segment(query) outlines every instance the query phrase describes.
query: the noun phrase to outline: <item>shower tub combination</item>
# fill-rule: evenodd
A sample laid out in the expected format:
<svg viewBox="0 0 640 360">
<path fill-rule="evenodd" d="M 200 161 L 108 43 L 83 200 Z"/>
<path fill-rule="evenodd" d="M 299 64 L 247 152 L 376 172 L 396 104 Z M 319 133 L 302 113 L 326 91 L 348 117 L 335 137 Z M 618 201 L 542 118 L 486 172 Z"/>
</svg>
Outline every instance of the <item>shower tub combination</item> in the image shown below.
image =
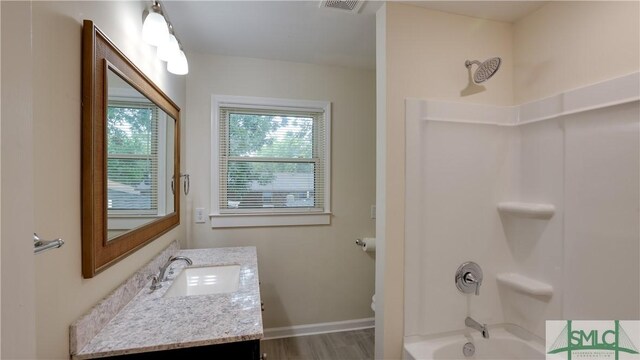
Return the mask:
<svg viewBox="0 0 640 360">
<path fill-rule="evenodd" d="M 638 271 L 637 217 L 639 154 L 640 73 L 636 72 L 513 107 L 433 100 L 407 99 L 405 111 L 405 176 L 404 339 L 403 360 L 430 359 L 545 359 L 545 320 L 588 315 L 590 309 L 615 309 L 616 313 L 637 318 L 640 301 L 637 275 L 629 282 L 605 281 L 620 275 L 618 268 L 599 258 L 603 254 Z M 492 58 L 483 62 L 470 60 L 465 63 L 473 83 L 478 84 L 490 79 L 500 67 L 500 58 Z M 598 284 L 600 293 L 626 294 L 625 298 L 588 296 L 587 286 L 573 284 L 567 292 L 566 279 L 583 279 L 585 273 L 602 280 Z M 619 247 L 612 249 L 601 235 L 618 233 Z M 465 270 L 460 274 L 454 270 L 462 262 L 477 265 L 477 271 Z M 471 74 L 471 65 L 478 65 L 475 74 Z"/>
<path fill-rule="evenodd" d="M 403 360 L 414 360 L 467 359 L 513 360 L 520 359 L 545 359 L 543 340 L 514 325 L 489 326 L 490 338 L 486 339 L 478 332 L 465 330 L 429 336 L 412 336 L 405 338 Z"/>
</svg>

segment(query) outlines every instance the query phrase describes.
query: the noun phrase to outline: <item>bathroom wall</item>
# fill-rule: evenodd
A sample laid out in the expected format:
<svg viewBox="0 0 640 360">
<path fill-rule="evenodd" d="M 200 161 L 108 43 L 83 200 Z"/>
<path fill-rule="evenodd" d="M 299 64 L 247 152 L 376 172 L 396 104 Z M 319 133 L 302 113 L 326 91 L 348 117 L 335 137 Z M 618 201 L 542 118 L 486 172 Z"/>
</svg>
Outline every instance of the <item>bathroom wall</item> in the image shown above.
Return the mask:
<svg viewBox="0 0 640 360">
<path fill-rule="evenodd" d="M 402 299 L 396 295 L 403 292 L 404 232 L 405 159 L 404 99 L 412 97 L 503 105 L 520 104 L 569 89 L 637 71 L 639 60 L 638 2 L 550 2 L 512 25 L 433 11 L 390 2 L 378 12 L 378 46 L 385 46 L 386 51 L 378 57 L 379 82 L 387 85 L 378 91 L 378 137 L 384 140 L 383 153 L 378 155 L 379 187 L 377 198 L 386 201 L 383 210 L 387 219 L 378 218 L 377 231 L 379 239 L 386 239 L 384 253 L 379 253 L 378 272 L 384 279 L 384 314 L 376 323 L 384 323 L 384 340 L 376 342 L 377 357 L 398 357 L 402 330 Z M 562 132 L 552 131 L 554 124 L 523 126 L 511 142 L 503 143 L 512 147 L 513 159 L 503 159 L 504 164 L 494 163 L 496 170 L 522 166 L 522 178 L 513 176 L 507 192 L 531 199 L 558 196 L 559 180 L 544 176 L 545 172 L 563 166 L 555 152 L 562 143 Z M 536 262 L 542 253 L 559 248 L 553 242 L 554 234 L 560 231 L 558 219 L 553 219 L 543 230 L 534 249 L 527 249 L 524 244 L 512 243 L 506 250 L 521 257 L 522 262 L 511 263 L 514 269 L 522 269 L 561 286 L 566 279 L 556 267 L 548 266 L 553 260 Z M 487 91 L 461 98 L 458 93 L 466 86 L 466 71 L 453 59 L 484 58 L 497 55 L 503 57 L 504 63 L 497 75 L 486 84 Z M 498 238 L 508 242 L 509 232 L 525 225 L 509 220 L 505 231 L 501 220 L 493 226 Z M 431 148 L 430 156 L 447 156 L 456 146 L 443 143 L 440 149 Z M 523 309 L 499 309 L 510 320 L 524 314 Z M 556 311 L 563 304 L 556 299 L 542 311 Z M 457 134 L 449 138 L 456 144 L 473 147 L 460 141 L 465 135 Z M 453 132 L 444 124 L 437 131 Z M 518 318 L 521 324 L 527 323 L 527 316 Z M 532 329 L 539 333 L 539 323 Z M 437 19 L 448 19 L 445 24 Z M 460 223 L 466 219 L 454 218 Z M 555 202 L 560 208 L 565 204 Z M 483 139 L 481 131 L 477 138 Z"/>
<path fill-rule="evenodd" d="M 187 199 L 187 220 L 189 246 L 196 248 L 231 246 L 257 246 L 262 298 L 266 309 L 263 315 L 265 328 L 284 327 L 373 317 L 370 305 L 374 289 L 374 273 L 375 255 L 361 251 L 354 243 L 357 237 L 374 236 L 375 220 L 370 218 L 370 206 L 375 204 L 375 74 L 373 70 L 336 67 L 248 58 L 193 54 L 189 54 L 191 72 L 187 79 L 187 157 L 186 170 L 191 176 L 191 192 Z M 330 101 L 332 105 L 332 212 L 331 225 L 320 226 L 212 229 L 209 223 L 195 224 L 192 217 L 193 208 L 203 207 L 208 214 L 210 210 L 211 98 L 213 94 L 225 95 L 252 96 Z"/>
<path fill-rule="evenodd" d="M 2 173 L 1 168 L 1 156 L 0 159 L 0 218 L 1 216 L 1 182 L 2 176 L 1 178 Z M 1 283 L 1 258 L 2 260 L 1 251 L 1 246 L 0 249 L 0 285 Z M 0 327 L 0 354 L 2 354 L 2 350 L 1 343 L 2 343 L 1 336 L 1 325 Z M 1 22 L 2 16 L 1 18 L 2 13 L 0 5 L 0 37 L 1 35 Z M 0 309 L 3 309 L 2 308 L 1 285 L 0 288 Z M 2 140 L 1 135 L 1 125 L 0 128 L 0 150 L 1 148 L 1 144 Z M 2 230 L 1 226 L 1 222 L 0 225 L 0 235 Z M 0 70 L 1 68 L 1 55 L 0 57 Z M 0 99 L 1 97 L 1 86 L 0 88 Z M 0 115 L 0 120 L 1 118 L 1 113 Z M 1 74 L 0 77 L 1 79 Z"/>
<path fill-rule="evenodd" d="M 2 348 L 1 358 L 35 357 L 35 289 L 34 260 L 32 246 L 29 240 L 33 232 L 33 217 L 24 215 L 33 212 L 32 184 L 33 170 L 31 162 L 33 151 L 31 147 L 32 139 L 32 124 L 31 51 L 29 39 L 30 33 L 30 4 L 23 2 L 1 2 L 0 6 L 2 13 L 2 74 L 1 122 L 2 142 L 2 209 L 1 256 L 2 278 L 1 336 Z"/>
<path fill-rule="evenodd" d="M 521 104 L 570 89 L 590 84 L 637 71 L 640 61 L 640 43 L 637 38 L 640 31 L 640 2 L 634 1 L 551 1 L 536 11 L 514 23 L 513 41 L 514 51 L 514 85 L 515 102 Z"/>
<path fill-rule="evenodd" d="M 625 272 L 638 274 L 638 240 L 637 203 L 638 199 L 637 148 L 637 124 L 632 123 L 639 118 L 637 107 L 621 106 L 614 109 L 567 117 L 562 128 L 549 127 L 533 134 L 544 125 L 530 125 L 522 128 L 523 139 L 530 139 L 531 146 L 543 138 L 555 140 L 531 147 L 522 153 L 522 195 L 531 199 L 548 199 L 564 208 L 564 247 L 555 246 L 544 253 L 556 256 L 561 252 L 564 269 L 562 281 L 555 275 L 555 282 L 563 285 L 562 317 L 569 319 L 639 318 L 638 299 L 633 296 L 619 297 L 615 306 L 609 294 L 638 294 L 638 281 L 627 283 L 611 281 Z M 514 23 L 514 91 L 516 104 L 528 102 L 568 90 L 640 71 L 640 3 L 619 1 L 550 2 L 535 12 Z M 546 265 L 547 272 L 560 265 L 557 260 Z M 597 121 L 600 117 L 611 118 L 607 125 Z M 559 171 L 555 165 L 560 161 L 564 172 Z M 556 157 L 564 148 L 565 158 Z M 610 261 L 609 256 L 615 256 L 616 261 Z"/>
<path fill-rule="evenodd" d="M 61 237 L 66 241 L 63 248 L 33 256 L 32 243 L 28 236 L 17 238 L 3 238 L 3 262 L 14 255 L 7 252 L 14 245 L 27 252 L 35 263 L 35 308 L 29 312 L 35 313 L 35 333 L 30 335 L 35 338 L 37 357 L 49 359 L 68 359 L 68 326 L 173 240 L 178 238 L 184 245 L 186 231 L 183 220 L 180 226 L 91 279 L 83 279 L 81 273 L 80 153 L 81 105 L 81 32 L 83 19 L 93 20 L 115 43 L 119 48 L 184 109 L 185 99 L 185 77 L 171 75 L 166 72 L 164 64 L 155 59 L 155 50 L 141 41 L 142 14 L 147 2 L 32 2 L 30 6 L 30 18 L 25 19 L 31 35 L 24 41 L 31 42 L 33 56 L 28 59 L 20 58 L 20 53 L 10 54 L 12 61 L 33 61 L 33 81 L 26 84 L 33 93 L 33 127 L 26 136 L 33 136 L 33 188 L 24 192 L 33 192 L 33 227 L 29 232 L 35 231 L 44 238 Z M 18 155 L 15 151 L 8 157 L 3 147 L 3 167 L 6 159 L 19 163 L 29 152 Z M 13 325 L 3 318 L 3 333 Z M 23 30 L 16 28 L 7 30 L 18 34 Z M 18 119 L 8 119 L 3 116 L 3 127 L 5 121 L 21 121 Z M 20 103 L 10 103 L 5 106 L 20 106 Z M 21 213 L 24 218 L 31 218 L 31 214 Z M 3 2 L 3 16 L 12 16 L 7 14 Z M 30 354 L 24 353 L 25 358 L 34 358 Z M 5 54 L 5 42 L 3 41 L 3 61 Z M 27 305 L 32 299 L 27 298 L 23 300 Z M 18 179 L 21 174 L 12 174 Z"/>
<path fill-rule="evenodd" d="M 403 330 L 404 257 L 405 179 L 405 130 L 404 123 L 406 98 L 433 98 L 498 105 L 509 105 L 513 102 L 512 81 L 513 58 L 512 53 L 512 24 L 445 13 L 394 2 L 387 2 L 377 15 L 387 14 L 384 24 L 378 23 L 378 28 L 385 27 L 384 38 L 378 37 L 378 46 L 386 42 L 384 57 L 385 67 L 378 66 L 380 81 L 386 84 L 386 88 L 378 93 L 378 104 L 383 112 L 378 114 L 378 132 L 386 141 L 384 153 L 378 153 L 377 165 L 383 177 L 384 186 L 379 187 L 377 198 L 384 198 L 385 219 L 379 218 L 377 237 L 385 241 L 385 253 L 380 255 L 378 266 L 383 268 L 377 272 L 384 277 L 383 319 L 377 318 L 377 324 L 384 327 L 384 338 L 376 340 L 376 358 L 399 358 L 401 353 Z M 460 92 L 468 86 L 468 74 L 464 65 L 465 60 L 483 59 L 500 55 L 504 61 L 499 72 L 486 86 L 486 91 L 467 97 L 461 97 Z M 453 275 L 446 272 L 448 278 Z"/>
<path fill-rule="evenodd" d="M 386 241 L 384 241 L 386 230 L 386 199 L 385 195 L 386 181 L 386 141 L 385 116 L 380 114 L 386 114 L 386 96 L 387 92 L 386 79 L 386 15 L 387 9 L 384 4 L 376 13 L 376 142 L 376 203 L 377 219 L 376 224 L 377 244 L 377 258 L 375 276 L 376 303 L 375 308 L 375 329 L 374 358 L 379 359 L 383 357 L 387 342 L 393 342 L 397 340 L 397 336 L 388 336 L 385 330 L 386 327 L 391 327 L 389 321 L 395 321 L 391 317 L 386 321 L 386 308 L 385 291 L 387 282 L 385 270 L 386 258 Z M 390 287 L 398 286 L 390 282 Z M 396 307 L 389 312 L 397 311 Z M 397 326 L 397 320 L 394 329 L 395 331 Z"/>
</svg>

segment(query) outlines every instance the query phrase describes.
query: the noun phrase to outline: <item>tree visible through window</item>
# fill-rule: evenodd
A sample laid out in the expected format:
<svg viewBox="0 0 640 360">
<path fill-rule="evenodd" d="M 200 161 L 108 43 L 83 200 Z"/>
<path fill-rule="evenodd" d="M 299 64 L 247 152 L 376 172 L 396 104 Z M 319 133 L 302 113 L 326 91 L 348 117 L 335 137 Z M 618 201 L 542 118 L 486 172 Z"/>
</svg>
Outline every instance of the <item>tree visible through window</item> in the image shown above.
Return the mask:
<svg viewBox="0 0 640 360">
<path fill-rule="evenodd" d="M 221 181 L 220 209 L 232 212 L 245 210 L 272 209 L 288 209 L 294 211 L 315 209 L 321 211 L 323 207 L 324 181 L 323 173 L 324 167 L 324 128 L 322 112 L 286 112 L 252 109 L 220 108 L 221 134 L 220 145 Z"/>
<path fill-rule="evenodd" d="M 158 118 L 157 106 L 151 104 L 128 102 L 110 102 L 107 114 L 107 172 L 108 206 L 109 210 L 135 211 L 137 213 L 157 214 L 157 202 L 158 140 L 157 136 Z"/>
</svg>

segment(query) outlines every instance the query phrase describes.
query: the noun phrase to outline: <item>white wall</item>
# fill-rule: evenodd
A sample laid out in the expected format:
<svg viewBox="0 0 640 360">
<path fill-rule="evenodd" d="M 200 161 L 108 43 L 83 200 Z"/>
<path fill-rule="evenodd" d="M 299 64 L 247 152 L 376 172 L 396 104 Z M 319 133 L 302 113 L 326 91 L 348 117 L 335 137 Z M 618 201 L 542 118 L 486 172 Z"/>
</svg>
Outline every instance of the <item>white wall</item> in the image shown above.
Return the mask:
<svg viewBox="0 0 640 360">
<path fill-rule="evenodd" d="M 378 30 L 385 28 L 384 37 L 378 36 L 378 47 L 384 46 L 384 64 L 378 64 L 377 71 L 385 78 L 378 83 L 386 83 L 385 89 L 379 89 L 378 100 L 378 131 L 385 140 L 383 152 L 378 152 L 378 166 L 385 166 L 380 181 L 385 185 L 377 190 L 377 199 L 385 199 L 380 212 L 386 214 L 384 227 L 377 234 L 378 239 L 385 242 L 384 258 L 380 258 L 377 265 L 381 270 L 377 272 L 384 280 L 384 294 L 378 294 L 377 302 L 382 296 L 383 318 L 377 317 L 377 326 L 384 326 L 384 336 L 376 340 L 376 358 L 399 358 L 401 354 L 403 330 L 403 308 L 404 241 L 405 151 L 404 102 L 407 97 L 425 98 L 454 99 L 458 101 L 502 105 L 510 105 L 513 99 L 512 86 L 512 73 L 513 63 L 511 41 L 512 32 L 511 24 L 445 13 L 399 3 L 387 2 L 377 15 L 386 17 L 377 23 Z M 468 86 L 468 74 L 464 64 L 465 60 L 484 59 L 499 55 L 504 61 L 499 72 L 486 84 L 486 91 L 471 96 L 461 97 L 461 91 Z"/>
<path fill-rule="evenodd" d="M 386 200 L 385 196 L 386 180 L 386 98 L 387 91 L 386 82 L 386 13 L 387 9 L 384 4 L 376 14 L 376 206 L 377 216 L 376 223 L 377 245 L 375 279 L 376 302 L 375 307 L 375 343 L 374 356 L 376 360 L 384 357 L 385 341 L 390 338 L 395 342 L 395 337 L 385 337 L 385 306 L 386 262 L 386 243 L 385 239 L 386 227 Z"/>
<path fill-rule="evenodd" d="M 1 217 L 1 155 L 0 157 L 0 219 Z M 0 326 L 0 354 L 2 354 L 2 350 L 1 346 L 2 342 L 2 335 L 1 324 Z M 1 284 L 1 264 L 2 260 L 1 253 L 1 246 L 0 247 L 0 286 Z M 2 307 L 2 303 L 1 298 L 2 300 L 1 291 L 1 285 L 0 287 L 0 310 Z M 0 150 L 1 148 L 1 125 L 0 127 Z M 0 29 L 1 27 L 1 5 L 0 7 Z M 0 70 L 1 68 L 1 56 L 0 57 Z M 0 235 L 1 233 L 1 221 L 0 223 Z M 0 88 L 0 99 L 1 97 L 1 86 Z M 0 37 L 1 35 L 1 29 L 0 31 Z M 1 120 L 1 114 L 0 116 L 0 122 Z M 0 55 L 1 55 L 1 51 L 0 50 Z M 0 244 L 1 244 L 1 240 L 0 239 Z"/>
<path fill-rule="evenodd" d="M 1 156 L 0 159 L 0 219 L 1 217 L 1 164 Z M 1 326 L 0 324 L 0 354 L 2 354 L 2 346 L 1 348 L 2 341 L 1 332 L 2 334 Z M 1 263 L 2 259 L 1 254 L 1 246 L 0 247 L 0 286 L 1 284 Z M 2 300 L 1 291 L 1 285 L 0 287 L 0 310 L 2 307 L 2 303 L 1 298 Z M 1 5 L 0 7 L 0 29 L 1 27 Z M 1 126 L 0 128 L 0 150 L 1 148 Z M 1 68 L 1 55 L 0 57 L 0 70 Z M 1 233 L 1 221 L 0 223 L 0 235 Z M 0 88 L 0 99 L 1 97 L 1 86 Z M 0 31 L 0 37 L 1 35 L 1 29 Z M 0 239 L 0 244 L 1 244 L 1 240 Z M 1 116 L 0 114 L 0 118 L 1 120 Z"/>
<path fill-rule="evenodd" d="M 33 136 L 33 148 L 24 152 L 3 150 L 3 186 L 14 182 L 29 187 L 30 175 L 12 171 L 9 178 L 6 170 L 21 162 L 33 152 L 33 188 L 24 190 L 25 194 L 33 194 L 34 215 L 15 209 L 15 215 L 34 222 L 26 232 L 37 231 L 44 239 L 59 236 L 66 240 L 63 248 L 33 256 L 30 235 L 3 238 L 2 266 L 10 266 L 21 259 L 22 252 L 30 254 L 27 260 L 35 264 L 35 297 L 18 298 L 16 293 L 8 299 L 19 300 L 26 306 L 35 301 L 24 321 L 5 317 L 5 301 L 3 301 L 3 328 L 22 328 L 35 321 L 35 326 L 27 333 L 18 334 L 35 340 L 38 358 L 68 358 L 68 326 L 174 239 L 185 240 L 185 225 L 180 226 L 93 278 L 84 280 L 81 274 L 80 160 L 81 94 L 81 32 L 83 19 L 93 20 L 119 47 L 136 64 L 183 108 L 185 101 L 185 78 L 167 74 L 163 64 L 155 59 L 155 50 L 141 41 L 142 15 L 146 2 L 35 2 L 23 4 L 28 10 L 24 23 L 31 29 L 8 28 L 7 33 L 14 37 L 21 33 L 26 36 L 25 44 L 32 44 L 32 56 L 24 56 L 21 52 L 5 53 L 7 43 L 3 40 L 3 64 L 14 63 L 27 67 L 33 74 L 33 82 L 26 76 L 21 84 L 33 93 L 33 129 L 25 128 L 26 133 L 15 134 L 16 143 Z M 20 117 L 8 118 L 4 116 L 5 107 L 18 112 L 21 102 L 5 102 L 3 97 L 3 130 L 6 123 L 16 124 L 24 120 Z M 8 11 L 3 1 L 3 17 L 20 19 L 21 13 Z M 26 272 L 20 277 L 27 285 L 34 276 Z M 33 354 L 24 351 L 23 358 L 34 358 Z M 11 193 L 21 193 L 20 188 L 13 187 Z M 4 67 L 3 72 L 3 91 L 5 86 Z M 9 342 L 4 341 L 3 352 Z"/>
<path fill-rule="evenodd" d="M 2 194 L 2 244 L 2 306 L 1 313 L 2 339 L 2 358 L 35 358 L 35 338 L 36 318 L 34 310 L 35 306 L 35 283 L 33 250 L 31 241 L 33 234 L 33 198 L 32 191 L 33 185 L 32 112 L 33 96 L 31 84 L 32 76 L 32 50 L 30 46 L 30 29 L 31 23 L 30 4 L 18 2 L 2 2 L 2 71 L 1 75 L 2 81 Z"/>
<path fill-rule="evenodd" d="M 637 71 L 640 61 L 640 42 L 637 37 L 640 32 L 640 3 L 636 1 L 551 1 L 533 13 L 517 21 L 513 28 L 514 66 L 514 92 L 516 103 L 522 103 Z"/>
<path fill-rule="evenodd" d="M 187 159 L 186 170 L 191 176 L 191 193 L 188 200 L 188 230 L 189 246 L 196 248 L 228 246 L 257 246 L 262 298 L 266 309 L 263 315 L 264 327 L 269 328 L 367 318 L 374 316 L 369 306 L 374 289 L 374 256 L 363 252 L 354 245 L 356 237 L 375 236 L 374 229 L 375 220 L 370 219 L 370 206 L 375 204 L 375 77 L 374 71 L 279 61 L 195 54 L 190 54 L 190 73 L 187 79 Z M 208 213 L 210 209 L 211 98 L 213 94 L 331 101 L 332 105 L 332 214 L 331 225 L 321 226 L 212 229 L 209 223 L 195 224 L 192 220 L 192 209 L 202 207 Z"/>
</svg>

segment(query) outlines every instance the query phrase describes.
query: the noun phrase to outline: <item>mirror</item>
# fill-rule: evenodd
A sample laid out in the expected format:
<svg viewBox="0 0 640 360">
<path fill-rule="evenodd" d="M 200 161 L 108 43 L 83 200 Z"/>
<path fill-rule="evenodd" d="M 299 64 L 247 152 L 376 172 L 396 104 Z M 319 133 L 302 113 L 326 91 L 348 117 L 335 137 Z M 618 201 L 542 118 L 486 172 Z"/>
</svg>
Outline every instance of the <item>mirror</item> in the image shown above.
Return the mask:
<svg viewBox="0 0 640 360">
<path fill-rule="evenodd" d="M 83 25 L 82 116 L 82 270 L 84 278 L 90 278 L 179 224 L 179 179 L 179 107 L 148 78 L 89 20 L 85 20 Z"/>
<path fill-rule="evenodd" d="M 174 211 L 174 202 L 171 184 L 174 176 L 173 170 L 173 143 L 175 120 L 123 79 L 114 68 L 108 67 L 107 78 L 108 101 L 106 122 L 107 150 L 107 242 L 127 232 L 140 227 Z"/>
</svg>

